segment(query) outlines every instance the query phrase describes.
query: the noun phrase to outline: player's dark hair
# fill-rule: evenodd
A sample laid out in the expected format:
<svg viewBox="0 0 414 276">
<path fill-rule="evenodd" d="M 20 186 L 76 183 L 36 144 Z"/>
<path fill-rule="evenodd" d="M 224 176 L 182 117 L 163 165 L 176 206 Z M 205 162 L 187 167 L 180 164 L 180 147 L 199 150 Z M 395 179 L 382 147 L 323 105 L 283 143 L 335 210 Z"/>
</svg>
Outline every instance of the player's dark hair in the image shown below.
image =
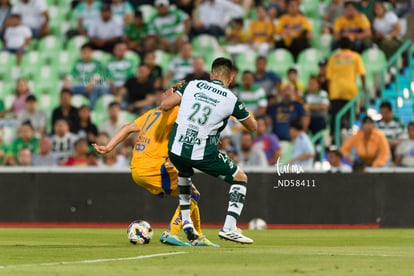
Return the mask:
<svg viewBox="0 0 414 276">
<path fill-rule="evenodd" d="M 232 72 L 233 66 L 233 64 L 231 60 L 227 58 L 223 57 L 219 57 L 214 60 L 212 64 L 211 71 L 216 75 L 221 76 L 230 77 Z"/>
<path fill-rule="evenodd" d="M 338 45 L 340 49 L 350 49 L 352 48 L 352 44 L 351 40 L 347 37 L 341 37 L 338 42 Z"/>
<path fill-rule="evenodd" d="M 88 49 L 93 50 L 92 44 L 88 42 L 86 43 L 85 43 L 81 46 L 81 50 Z"/>
<path fill-rule="evenodd" d="M 392 106 L 390 102 L 386 101 L 384 103 L 383 101 L 380 105 L 380 109 L 385 108 L 391 111 L 392 111 Z"/>
<path fill-rule="evenodd" d="M 296 129 L 296 130 L 300 131 L 304 130 L 304 128 L 302 122 L 299 120 L 294 120 L 290 122 L 289 127 L 292 128 Z"/>
</svg>

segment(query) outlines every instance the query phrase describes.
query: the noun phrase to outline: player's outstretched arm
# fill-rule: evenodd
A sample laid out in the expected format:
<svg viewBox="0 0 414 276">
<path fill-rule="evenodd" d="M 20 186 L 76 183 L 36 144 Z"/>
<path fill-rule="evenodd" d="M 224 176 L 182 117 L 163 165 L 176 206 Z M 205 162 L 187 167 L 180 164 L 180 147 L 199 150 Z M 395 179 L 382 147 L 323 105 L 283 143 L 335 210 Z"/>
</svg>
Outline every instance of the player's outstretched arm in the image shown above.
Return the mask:
<svg viewBox="0 0 414 276">
<path fill-rule="evenodd" d="M 255 119 L 251 116 L 246 119 L 242 121 L 241 122 L 244 127 L 248 130 L 252 132 L 256 131 L 257 127 L 257 123 Z"/>
<path fill-rule="evenodd" d="M 139 132 L 140 130 L 136 123 L 132 122 L 123 126 L 115 135 L 110 141 L 107 145 L 101 145 L 93 144 L 93 146 L 97 152 L 101 154 L 105 154 L 111 152 L 117 145 L 125 140 L 130 134 L 135 132 Z"/>
<path fill-rule="evenodd" d="M 171 93 L 171 94 L 167 96 L 161 101 L 160 108 L 165 111 L 167 111 L 181 103 L 181 96 L 180 96 L 176 93 Z"/>
</svg>

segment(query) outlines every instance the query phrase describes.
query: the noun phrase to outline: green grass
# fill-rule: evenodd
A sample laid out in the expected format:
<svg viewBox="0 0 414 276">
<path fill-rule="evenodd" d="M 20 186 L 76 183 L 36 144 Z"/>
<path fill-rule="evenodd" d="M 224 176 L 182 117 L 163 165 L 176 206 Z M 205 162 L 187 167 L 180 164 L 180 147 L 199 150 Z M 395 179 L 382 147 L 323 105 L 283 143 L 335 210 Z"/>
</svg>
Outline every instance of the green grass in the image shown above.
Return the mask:
<svg viewBox="0 0 414 276">
<path fill-rule="evenodd" d="M 219 240 L 216 236 L 217 229 L 209 229 L 205 231 L 207 235 L 212 241 L 220 244 L 221 248 L 191 247 L 173 247 L 160 244 L 157 239 L 163 230 L 155 228 L 155 236 L 149 245 L 135 246 L 128 243 L 124 229 L 80 229 L 0 228 L 0 275 L 165 275 L 303 275 L 414 275 L 414 230 L 408 229 L 346 230 L 283 230 L 243 231 L 255 240 L 254 245 L 240 245 Z M 164 253 L 170 252 L 184 252 L 183 254 L 155 257 L 144 259 L 106 261 L 95 263 L 80 263 L 85 260 L 124 258 Z"/>
</svg>

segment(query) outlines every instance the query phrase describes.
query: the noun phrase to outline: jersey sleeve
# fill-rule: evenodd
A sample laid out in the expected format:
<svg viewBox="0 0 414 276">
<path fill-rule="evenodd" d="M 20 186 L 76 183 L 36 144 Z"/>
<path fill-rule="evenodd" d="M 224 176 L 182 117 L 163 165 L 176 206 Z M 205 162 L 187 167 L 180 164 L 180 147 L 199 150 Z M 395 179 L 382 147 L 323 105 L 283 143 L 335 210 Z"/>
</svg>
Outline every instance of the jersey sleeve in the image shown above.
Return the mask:
<svg viewBox="0 0 414 276">
<path fill-rule="evenodd" d="M 184 83 L 180 88 L 178 88 L 175 92 L 181 97 L 182 97 L 187 86 L 188 86 L 189 82 Z"/>
<path fill-rule="evenodd" d="M 250 117 L 250 114 L 243 103 L 239 100 L 237 100 L 237 101 L 235 104 L 232 115 L 236 118 L 239 120 L 237 121 L 243 121 Z"/>
<path fill-rule="evenodd" d="M 134 122 L 138 127 L 140 129 L 142 128 L 145 118 L 147 117 L 149 112 L 152 112 L 150 111 L 147 112 L 141 115 L 134 120 Z"/>
</svg>

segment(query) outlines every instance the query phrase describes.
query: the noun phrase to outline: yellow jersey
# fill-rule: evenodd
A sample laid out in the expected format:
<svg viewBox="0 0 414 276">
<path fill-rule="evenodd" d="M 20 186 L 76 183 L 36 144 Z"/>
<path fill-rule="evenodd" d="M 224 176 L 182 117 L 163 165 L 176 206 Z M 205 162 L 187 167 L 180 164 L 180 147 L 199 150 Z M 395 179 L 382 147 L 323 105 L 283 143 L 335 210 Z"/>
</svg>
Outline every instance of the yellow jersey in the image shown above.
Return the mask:
<svg viewBox="0 0 414 276">
<path fill-rule="evenodd" d="M 138 168 L 142 171 L 151 171 L 155 168 L 159 169 L 161 165 L 165 162 L 168 157 L 168 141 L 172 127 L 176 120 L 179 108 L 178 106 L 177 106 L 168 111 L 163 111 L 157 108 L 148 111 L 139 117 L 134 121 L 140 130 L 140 131 L 134 146 L 130 165 L 131 169 Z"/>
<path fill-rule="evenodd" d="M 370 23 L 368 19 L 365 15 L 360 13 L 353 18 L 352 19 L 348 19 L 344 16 L 338 17 L 335 21 L 333 29 L 335 33 L 340 33 L 338 34 L 342 35 L 347 32 L 347 36 L 351 39 L 355 39 L 357 34 L 363 33 L 362 32 L 367 29 L 370 29 L 371 27 Z"/>
<path fill-rule="evenodd" d="M 326 74 L 329 81 L 329 96 L 330 100 L 350 100 L 355 97 L 358 91 L 356 80 L 357 74 L 361 75 L 365 75 L 365 70 L 363 62 L 361 56 L 357 53 L 350 50 L 341 50 L 332 55 L 329 59 L 327 66 L 327 70 Z"/>
<path fill-rule="evenodd" d="M 298 15 L 294 17 L 291 16 L 287 14 L 286 14 L 282 16 L 281 17 L 277 23 L 276 30 L 276 34 L 281 34 L 286 31 L 292 32 L 292 38 L 298 38 L 301 33 L 305 30 L 309 32 L 312 32 L 312 28 L 309 19 L 302 15 Z M 287 46 L 288 46 L 292 43 L 292 39 L 288 38 L 285 38 L 284 41 Z"/>
<path fill-rule="evenodd" d="M 272 20 L 271 22 L 270 20 L 265 21 L 261 21 L 257 20 L 258 21 L 253 21 L 250 23 L 249 30 L 250 38 L 252 39 L 252 43 L 271 43 L 273 39 L 272 38 L 273 33 L 274 33 Z"/>
</svg>

